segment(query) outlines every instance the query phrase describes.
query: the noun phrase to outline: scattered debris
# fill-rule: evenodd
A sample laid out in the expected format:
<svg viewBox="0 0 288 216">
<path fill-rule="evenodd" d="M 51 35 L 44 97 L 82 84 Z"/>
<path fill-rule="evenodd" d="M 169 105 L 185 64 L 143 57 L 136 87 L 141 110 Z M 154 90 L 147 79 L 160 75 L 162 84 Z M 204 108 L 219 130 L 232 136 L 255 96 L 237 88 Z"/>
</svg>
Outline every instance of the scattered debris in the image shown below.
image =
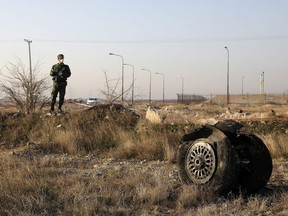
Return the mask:
<svg viewBox="0 0 288 216">
<path fill-rule="evenodd" d="M 162 120 L 159 114 L 156 109 L 152 108 L 153 107 L 148 107 L 146 114 L 146 119 L 148 119 L 151 123 L 155 123 L 157 124 L 162 123 Z"/>
</svg>

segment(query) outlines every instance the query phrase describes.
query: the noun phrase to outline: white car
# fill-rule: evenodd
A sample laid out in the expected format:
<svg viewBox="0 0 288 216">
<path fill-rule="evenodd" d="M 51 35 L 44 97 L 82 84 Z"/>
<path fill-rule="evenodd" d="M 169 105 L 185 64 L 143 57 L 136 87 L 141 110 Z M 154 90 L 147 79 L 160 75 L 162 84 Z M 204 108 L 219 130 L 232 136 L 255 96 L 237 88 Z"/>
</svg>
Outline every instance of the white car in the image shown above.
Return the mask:
<svg viewBox="0 0 288 216">
<path fill-rule="evenodd" d="M 86 104 L 89 105 L 94 105 L 100 102 L 101 101 L 97 98 L 88 98 Z"/>
</svg>

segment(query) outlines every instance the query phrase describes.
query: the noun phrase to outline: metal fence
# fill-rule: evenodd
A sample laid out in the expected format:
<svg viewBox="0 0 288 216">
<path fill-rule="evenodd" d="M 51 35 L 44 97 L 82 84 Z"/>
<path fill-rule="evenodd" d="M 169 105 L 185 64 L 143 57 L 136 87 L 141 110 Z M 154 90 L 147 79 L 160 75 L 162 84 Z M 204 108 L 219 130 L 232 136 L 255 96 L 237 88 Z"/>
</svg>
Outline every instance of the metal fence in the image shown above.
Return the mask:
<svg viewBox="0 0 288 216">
<path fill-rule="evenodd" d="M 282 93 L 284 94 L 240 94 L 236 95 L 230 94 L 229 97 L 229 103 L 232 104 L 288 104 L 288 94 Z M 177 103 L 189 104 L 192 103 L 205 101 L 209 101 L 213 102 L 217 104 L 227 104 L 227 95 L 212 95 L 214 94 L 207 95 L 183 94 L 177 94 Z"/>
<path fill-rule="evenodd" d="M 205 97 L 200 95 L 188 94 L 177 94 L 177 103 L 189 104 L 194 102 L 198 102 L 205 101 L 208 99 Z"/>
</svg>

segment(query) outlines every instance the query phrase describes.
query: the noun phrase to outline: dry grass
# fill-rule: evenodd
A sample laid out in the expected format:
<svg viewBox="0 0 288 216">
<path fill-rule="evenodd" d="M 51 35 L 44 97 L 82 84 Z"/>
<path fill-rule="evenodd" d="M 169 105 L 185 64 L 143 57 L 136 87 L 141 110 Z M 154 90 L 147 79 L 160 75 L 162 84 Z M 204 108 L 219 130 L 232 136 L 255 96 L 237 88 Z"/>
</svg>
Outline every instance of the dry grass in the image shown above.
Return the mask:
<svg viewBox="0 0 288 216">
<path fill-rule="evenodd" d="M 203 205 L 208 204 L 213 201 L 216 200 L 217 197 L 210 191 L 203 189 L 200 190 L 199 188 L 189 185 L 183 185 L 181 189 L 177 204 L 179 209 L 188 209 L 192 207 L 198 207 L 199 205 Z"/>
<path fill-rule="evenodd" d="M 288 189 L 283 186 L 279 188 L 275 187 L 270 191 L 265 191 L 254 196 L 232 195 L 225 197 L 218 197 L 210 192 L 188 185 L 182 185 L 173 178 L 169 177 L 170 170 L 175 168 L 167 163 L 157 162 L 149 162 L 101 159 L 94 156 L 84 157 L 79 157 L 63 155 L 44 155 L 31 158 L 20 152 L 13 154 L 2 152 L 0 157 L 1 161 L 0 169 L 1 173 L 0 180 L 0 215 L 128 215 L 243 215 L 270 215 L 274 214 L 285 215 L 288 209 L 286 204 L 288 193 Z M 286 178 L 286 186 L 288 181 Z"/>
<path fill-rule="evenodd" d="M 269 134 L 267 135 L 262 135 L 262 139 L 267 146 L 273 158 L 287 158 L 288 156 L 288 144 L 287 146 L 288 140 L 288 134 Z"/>
<path fill-rule="evenodd" d="M 106 115 L 101 117 L 96 111 L 76 113 L 73 115 L 55 116 L 49 117 L 37 114 L 25 116 L 3 117 L 2 135 L 0 138 L 2 145 L 7 147 L 24 145 L 33 143 L 41 146 L 45 152 L 60 152 L 72 154 L 81 153 L 91 153 L 98 154 L 109 153 L 110 156 L 121 158 L 135 158 L 153 160 L 167 160 L 171 161 L 175 160 L 175 154 L 180 139 L 184 132 L 185 125 L 154 125 L 145 121 L 134 122 L 135 120 L 127 116 L 123 120 L 123 116 L 114 114 Z"/>
<path fill-rule="evenodd" d="M 247 197 L 243 195 L 230 195 L 226 197 L 217 197 L 209 191 L 201 190 L 189 185 L 182 185 L 177 177 L 175 158 L 179 141 L 186 129 L 193 129 L 195 125 L 182 121 L 157 125 L 152 124 L 142 119 L 136 122 L 130 115 L 110 112 L 100 112 L 96 110 L 66 114 L 67 115 L 47 117 L 41 114 L 25 115 L 2 114 L 0 124 L 0 142 L 1 146 L 0 159 L 0 215 L 129 215 L 256 215 L 288 215 L 287 203 L 288 193 L 288 178 L 287 174 L 288 166 L 286 160 L 288 156 L 286 126 L 286 122 L 248 124 L 244 126 L 251 132 L 256 132 L 264 141 L 272 154 L 274 165 L 273 174 L 269 185 L 272 190 L 266 189 L 253 196 Z M 210 109 L 208 104 L 200 105 L 190 105 L 188 108 L 196 112 L 203 117 L 209 117 L 221 112 L 225 112 L 225 108 L 214 105 Z M 185 109 L 184 105 L 179 105 L 179 109 Z M 257 108 L 251 107 L 245 107 L 252 110 Z M 285 108 L 277 107 L 279 111 Z"/>
<path fill-rule="evenodd" d="M 141 175 L 137 172 L 125 172 L 125 167 L 121 166 L 121 170 L 112 168 L 108 174 L 107 170 L 102 174 L 97 174 L 95 169 L 91 170 L 91 167 L 83 164 L 85 162 L 76 163 L 66 158 L 59 159 L 35 158 L 31 161 L 29 161 L 16 155 L 7 155 L 2 154 L 0 198 L 1 205 L 0 210 L 0 215 L 55 215 L 59 214 L 68 215 L 99 215 L 127 213 L 139 212 L 146 206 L 162 205 L 168 207 L 173 204 L 174 200 L 168 197 L 173 193 L 171 185 L 163 184 L 159 176 L 146 175 L 150 180 L 144 181 Z M 84 166 L 82 169 L 77 169 L 77 165 Z M 119 168 L 119 163 L 115 166 Z"/>
<path fill-rule="evenodd" d="M 175 154 L 177 145 L 177 140 L 178 142 L 180 133 L 174 133 L 164 128 L 161 128 L 161 126 L 157 126 L 160 128 L 155 129 L 155 126 L 148 123 L 138 122 L 137 132 L 130 132 L 132 133 L 123 132 L 119 134 L 120 142 L 118 146 L 110 151 L 110 156 L 118 158 L 125 158 L 129 159 L 132 158 L 136 158 L 150 160 L 164 160 L 172 162 L 175 158 Z M 167 134 L 170 132 L 170 136 Z"/>
</svg>

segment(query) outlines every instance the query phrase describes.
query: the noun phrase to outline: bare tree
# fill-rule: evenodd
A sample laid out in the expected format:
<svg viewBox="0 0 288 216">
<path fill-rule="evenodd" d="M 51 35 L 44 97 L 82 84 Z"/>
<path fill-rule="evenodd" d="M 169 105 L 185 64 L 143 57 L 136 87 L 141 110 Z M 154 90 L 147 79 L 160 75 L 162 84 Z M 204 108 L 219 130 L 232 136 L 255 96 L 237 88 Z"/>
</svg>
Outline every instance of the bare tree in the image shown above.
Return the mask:
<svg viewBox="0 0 288 216">
<path fill-rule="evenodd" d="M 39 67 L 40 67 L 39 60 L 35 65 L 32 71 L 32 77 L 28 70 L 18 57 L 16 59 L 16 63 L 9 62 L 0 72 L 1 79 L 0 83 L 0 87 L 3 92 L 10 101 L 15 104 L 18 109 L 22 112 L 27 113 L 35 112 L 37 104 L 41 109 L 44 103 L 49 99 L 45 95 L 45 91 L 49 88 L 48 83 L 48 76 L 44 77 L 40 75 Z"/>
<path fill-rule="evenodd" d="M 107 72 L 108 71 L 103 70 L 105 77 L 105 89 L 100 91 L 104 96 L 109 103 L 113 103 L 121 97 L 122 97 L 122 93 L 118 93 L 117 90 L 120 80 L 120 78 L 116 79 L 108 79 Z M 124 98 L 128 95 L 130 90 L 132 89 L 132 84 L 128 89 L 123 92 L 124 96 Z"/>
</svg>

